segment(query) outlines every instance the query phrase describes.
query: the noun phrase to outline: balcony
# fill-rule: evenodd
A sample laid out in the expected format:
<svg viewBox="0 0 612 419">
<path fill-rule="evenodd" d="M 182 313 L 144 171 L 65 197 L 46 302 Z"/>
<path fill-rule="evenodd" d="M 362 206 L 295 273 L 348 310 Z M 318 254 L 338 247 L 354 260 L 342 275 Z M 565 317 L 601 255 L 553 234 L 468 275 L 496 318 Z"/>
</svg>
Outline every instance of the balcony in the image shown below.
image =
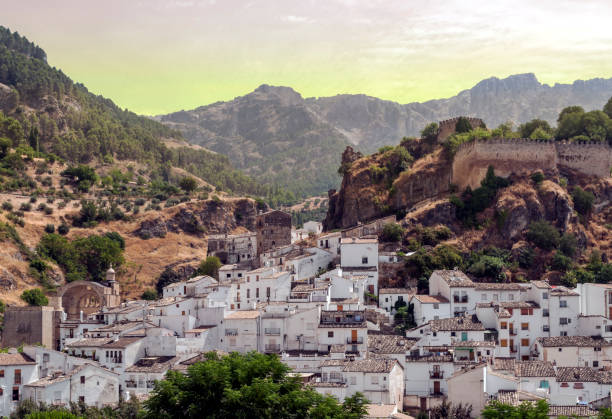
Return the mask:
<svg viewBox="0 0 612 419">
<path fill-rule="evenodd" d="M 468 302 L 468 298 L 466 294 L 466 296 L 462 296 L 454 295 L 453 298 L 453 302 L 456 303 L 466 303 Z"/>
<path fill-rule="evenodd" d="M 225 335 L 228 336 L 237 336 L 238 334 L 238 329 L 226 329 L 225 331 Z"/>
<path fill-rule="evenodd" d="M 126 388 L 137 388 L 137 383 L 133 380 L 126 380 L 125 383 Z"/>
<path fill-rule="evenodd" d="M 279 336 L 280 334 L 280 328 L 265 328 L 265 335 L 272 336 Z"/>
<path fill-rule="evenodd" d="M 280 352 L 280 344 L 265 344 L 265 352 L 270 353 L 276 353 Z"/>
<path fill-rule="evenodd" d="M 517 331 L 512 329 L 509 330 L 509 335 L 512 336 L 517 336 Z"/>
<path fill-rule="evenodd" d="M 512 353 L 516 353 L 517 351 L 517 347 L 513 345 L 513 346 L 510 347 L 510 352 Z"/>
<path fill-rule="evenodd" d="M 362 344 L 363 342 L 363 337 L 358 337 L 354 338 L 352 337 L 348 337 L 347 340 L 347 344 Z"/>
<path fill-rule="evenodd" d="M 444 374 L 443 371 L 430 371 L 430 378 L 433 379 L 443 379 Z"/>
<path fill-rule="evenodd" d="M 431 390 L 430 392 L 430 396 L 433 397 L 442 397 L 443 395 L 443 393 L 439 390 Z"/>
</svg>

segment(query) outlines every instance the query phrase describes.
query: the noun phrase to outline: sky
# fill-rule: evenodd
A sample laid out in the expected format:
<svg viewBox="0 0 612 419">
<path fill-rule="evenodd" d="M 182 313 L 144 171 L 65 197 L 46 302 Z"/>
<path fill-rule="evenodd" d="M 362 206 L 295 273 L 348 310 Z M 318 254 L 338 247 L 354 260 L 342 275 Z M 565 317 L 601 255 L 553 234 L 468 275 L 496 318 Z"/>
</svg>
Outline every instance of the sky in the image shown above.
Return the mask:
<svg viewBox="0 0 612 419">
<path fill-rule="evenodd" d="M 330 96 L 345 93 L 361 93 L 403 103 L 449 97 L 487 77 L 533 72 L 541 82 L 552 84 L 597 77 L 612 77 L 612 0 L 281 0 L 0 0 L 0 24 L 27 37 L 46 50 L 49 64 L 61 69 L 75 81 L 85 84 L 92 92 L 106 96 L 121 106 L 142 114 L 152 115 L 192 108 L 246 94 L 262 84 L 291 86 L 305 97 Z"/>
</svg>

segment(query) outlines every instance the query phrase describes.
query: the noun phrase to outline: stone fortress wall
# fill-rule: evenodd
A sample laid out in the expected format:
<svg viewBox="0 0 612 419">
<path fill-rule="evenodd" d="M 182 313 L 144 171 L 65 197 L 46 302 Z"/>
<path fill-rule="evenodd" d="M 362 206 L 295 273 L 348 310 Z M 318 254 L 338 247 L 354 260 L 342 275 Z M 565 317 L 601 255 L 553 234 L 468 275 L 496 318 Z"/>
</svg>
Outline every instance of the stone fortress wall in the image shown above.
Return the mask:
<svg viewBox="0 0 612 419">
<path fill-rule="evenodd" d="M 563 141 L 520 139 L 492 139 L 488 140 L 479 140 L 463 144 L 459 148 L 454 157 L 451 172 L 451 182 L 462 189 L 468 186 L 473 188 L 478 187 L 485 175 L 488 167 L 492 165 L 499 176 L 506 177 L 512 174 L 530 174 L 537 170 L 553 170 L 563 166 L 573 169 L 588 175 L 592 175 L 604 178 L 610 176 L 610 169 L 612 165 L 612 147 L 605 143 L 585 142 L 572 143 Z"/>
</svg>

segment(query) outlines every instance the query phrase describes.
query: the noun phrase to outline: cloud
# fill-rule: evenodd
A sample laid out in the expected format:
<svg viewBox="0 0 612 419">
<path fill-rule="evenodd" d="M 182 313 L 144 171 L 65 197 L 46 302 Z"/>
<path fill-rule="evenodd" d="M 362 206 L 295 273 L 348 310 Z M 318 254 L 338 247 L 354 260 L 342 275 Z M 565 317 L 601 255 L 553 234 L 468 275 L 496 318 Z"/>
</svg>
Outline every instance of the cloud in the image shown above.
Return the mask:
<svg viewBox="0 0 612 419">
<path fill-rule="evenodd" d="M 293 23 L 310 23 L 314 22 L 314 20 L 304 16 L 290 15 L 284 15 L 286 16 L 281 16 L 281 20 L 284 22 Z"/>
</svg>

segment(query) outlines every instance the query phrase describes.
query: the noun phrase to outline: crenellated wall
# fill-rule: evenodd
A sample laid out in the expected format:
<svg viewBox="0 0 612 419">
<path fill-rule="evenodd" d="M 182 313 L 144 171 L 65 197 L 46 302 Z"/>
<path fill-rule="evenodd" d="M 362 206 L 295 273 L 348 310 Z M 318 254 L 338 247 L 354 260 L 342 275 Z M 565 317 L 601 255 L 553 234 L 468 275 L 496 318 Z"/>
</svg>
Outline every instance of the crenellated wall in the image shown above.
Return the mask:
<svg viewBox="0 0 612 419">
<path fill-rule="evenodd" d="M 492 165 L 499 176 L 506 177 L 512 174 L 530 174 L 537 170 L 552 170 L 562 166 L 568 167 L 579 171 L 585 174 L 603 177 L 609 177 L 612 164 L 612 147 L 604 143 L 575 143 L 525 139 L 493 139 L 470 142 L 461 145 L 455 155 L 452 166 L 451 182 L 463 189 L 468 185 L 473 188 L 479 186 L 480 182 L 485 176 L 488 166 Z"/>
<path fill-rule="evenodd" d="M 436 137 L 438 144 L 442 142 L 452 134 L 455 133 L 456 125 L 460 117 L 456 117 L 438 122 L 439 127 L 437 133 Z M 462 117 L 469 121 L 472 128 L 480 127 L 484 126 L 484 122 L 480 118 L 470 117 Z"/>
</svg>

